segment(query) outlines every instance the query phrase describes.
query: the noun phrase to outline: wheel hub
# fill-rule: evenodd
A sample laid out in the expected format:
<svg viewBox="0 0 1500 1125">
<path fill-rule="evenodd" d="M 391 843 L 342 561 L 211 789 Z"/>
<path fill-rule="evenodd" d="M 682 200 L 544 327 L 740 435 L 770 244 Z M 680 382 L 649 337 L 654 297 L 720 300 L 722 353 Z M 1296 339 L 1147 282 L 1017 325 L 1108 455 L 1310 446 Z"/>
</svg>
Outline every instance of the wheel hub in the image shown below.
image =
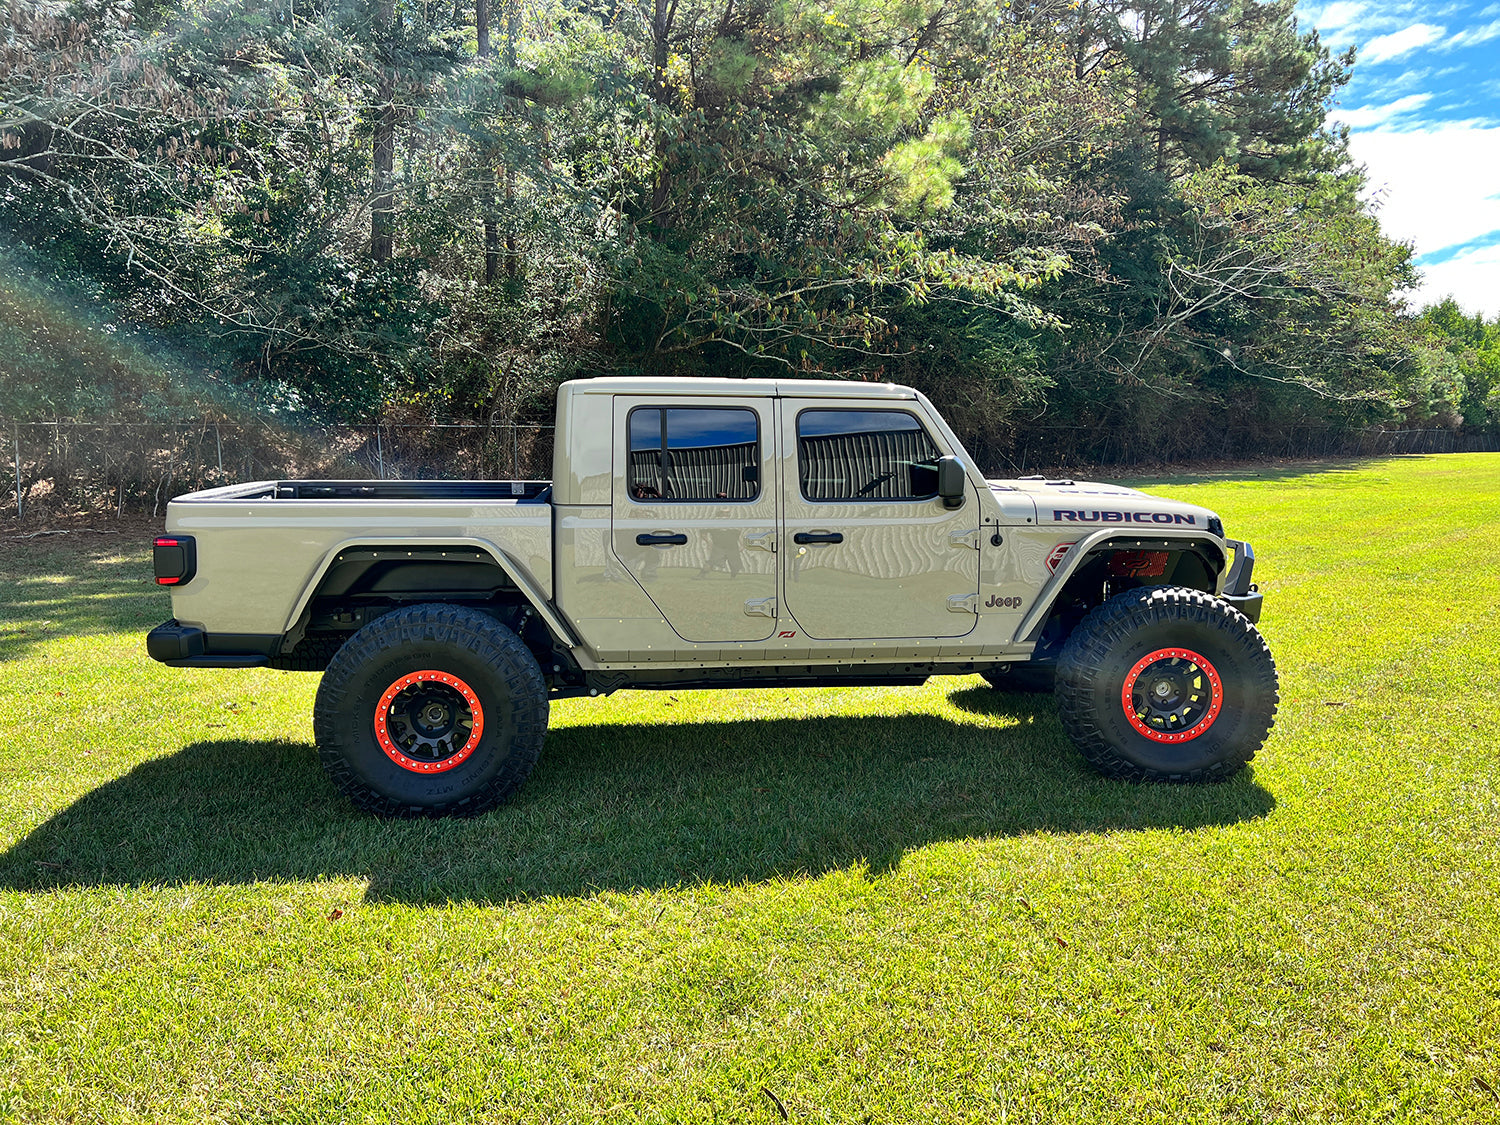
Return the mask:
<svg viewBox="0 0 1500 1125">
<path fill-rule="evenodd" d="M 438 739 L 450 732 L 455 722 L 455 710 L 447 701 L 429 698 L 419 706 L 407 705 L 408 714 L 415 712 L 415 716 L 411 720 L 412 725 L 421 737 L 432 739 Z"/>
<path fill-rule="evenodd" d="M 1224 694 L 1221 680 L 1214 666 L 1198 653 L 1182 648 L 1166 648 L 1149 652 L 1137 662 L 1124 679 L 1121 700 L 1128 721 L 1137 732 L 1156 742 L 1185 742 L 1200 736 L 1211 727 L 1222 709 Z"/>
<path fill-rule="evenodd" d="M 453 674 L 438 670 L 422 670 L 401 676 L 384 691 L 375 709 L 374 725 L 377 741 L 388 757 L 402 768 L 419 773 L 437 773 L 452 769 L 472 755 L 483 733 L 484 714 L 477 696 L 467 683 Z"/>
</svg>

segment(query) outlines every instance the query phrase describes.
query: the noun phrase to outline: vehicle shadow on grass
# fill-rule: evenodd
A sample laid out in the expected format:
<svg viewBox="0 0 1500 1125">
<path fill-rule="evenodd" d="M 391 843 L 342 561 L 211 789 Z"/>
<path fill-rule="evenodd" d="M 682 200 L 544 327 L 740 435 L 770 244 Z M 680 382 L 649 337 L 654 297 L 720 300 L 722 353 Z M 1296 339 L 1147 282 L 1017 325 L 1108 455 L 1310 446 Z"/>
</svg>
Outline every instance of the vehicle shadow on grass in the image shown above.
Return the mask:
<svg viewBox="0 0 1500 1125">
<path fill-rule="evenodd" d="M 380 821 L 357 812 L 332 790 L 308 744 L 280 741 L 202 741 L 134 769 L 60 811 L 0 856 L 0 885 L 24 891 L 66 887 L 368 878 L 367 900 L 430 904 L 458 901 L 493 903 L 530 898 L 814 875 L 863 863 L 874 873 L 896 868 L 905 852 L 930 843 L 1042 832 L 1093 832 L 1220 825 L 1266 816 L 1276 801 L 1248 772 L 1224 785 L 1201 787 L 1133 786 L 1102 780 L 1067 746 L 1048 697 L 1026 697 L 969 687 L 949 697 L 961 710 L 983 717 L 965 723 L 930 714 L 788 718 L 720 723 L 570 726 L 552 731 L 536 772 L 510 805 L 469 820 Z"/>
</svg>

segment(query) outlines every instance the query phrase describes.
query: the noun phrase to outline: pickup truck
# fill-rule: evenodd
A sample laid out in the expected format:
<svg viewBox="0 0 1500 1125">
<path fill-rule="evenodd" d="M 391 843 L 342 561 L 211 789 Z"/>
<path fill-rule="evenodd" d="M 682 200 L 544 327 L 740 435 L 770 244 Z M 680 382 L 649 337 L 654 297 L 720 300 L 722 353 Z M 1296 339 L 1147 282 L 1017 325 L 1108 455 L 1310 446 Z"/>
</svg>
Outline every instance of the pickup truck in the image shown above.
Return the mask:
<svg viewBox="0 0 1500 1125">
<path fill-rule="evenodd" d="M 606 695 L 620 689 L 920 684 L 933 675 L 980 674 L 999 690 L 1055 689 L 1062 726 L 1087 760 L 1108 777 L 1138 781 L 1217 781 L 1239 770 L 1265 742 L 1279 701 L 1275 663 L 1256 626 L 1261 608 L 1250 544 L 1228 539 L 1214 512 L 1122 487 L 1063 479 L 986 480 L 927 398 L 904 386 L 828 381 L 603 377 L 560 386 L 552 481 L 257 481 L 175 497 L 153 551 L 156 582 L 170 589 L 173 618 L 148 634 L 149 656 L 175 667 L 270 667 L 323 672 L 314 707 L 314 732 L 324 769 L 356 806 L 386 817 L 478 813 L 505 801 L 528 776 L 542 747 L 551 698 Z"/>
</svg>

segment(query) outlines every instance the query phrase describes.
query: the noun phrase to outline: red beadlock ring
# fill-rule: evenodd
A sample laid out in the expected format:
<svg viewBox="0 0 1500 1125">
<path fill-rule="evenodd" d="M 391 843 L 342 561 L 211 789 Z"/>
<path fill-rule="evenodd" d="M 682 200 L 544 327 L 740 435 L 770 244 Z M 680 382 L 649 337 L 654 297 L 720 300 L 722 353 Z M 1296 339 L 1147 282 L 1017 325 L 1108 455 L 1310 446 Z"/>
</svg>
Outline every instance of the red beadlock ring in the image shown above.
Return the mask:
<svg viewBox="0 0 1500 1125">
<path fill-rule="evenodd" d="M 387 756 L 402 768 L 418 773 L 433 774 L 451 770 L 470 757 L 479 744 L 483 730 L 483 710 L 475 692 L 461 678 L 440 670 L 420 670 L 403 676 L 391 684 L 382 695 L 375 710 L 374 727 L 377 741 Z M 388 726 L 391 704 L 402 691 L 416 684 L 429 682 L 441 683 L 458 693 L 469 707 L 472 717 L 472 728 L 464 745 L 449 757 L 436 761 L 427 761 L 411 758 L 391 739 Z"/>
<path fill-rule="evenodd" d="M 1218 717 L 1222 708 L 1224 695 L 1221 680 L 1214 666 L 1200 654 L 1184 648 L 1166 648 L 1153 651 L 1140 659 L 1126 676 L 1122 690 L 1122 706 L 1131 725 L 1141 735 L 1156 742 L 1177 743 L 1191 741 L 1206 732 Z M 1184 660 L 1201 671 L 1208 682 L 1210 698 L 1205 712 L 1181 731 L 1169 732 L 1156 729 L 1144 722 L 1136 710 L 1133 698 L 1135 686 L 1142 672 L 1155 663 L 1173 659 Z"/>
</svg>

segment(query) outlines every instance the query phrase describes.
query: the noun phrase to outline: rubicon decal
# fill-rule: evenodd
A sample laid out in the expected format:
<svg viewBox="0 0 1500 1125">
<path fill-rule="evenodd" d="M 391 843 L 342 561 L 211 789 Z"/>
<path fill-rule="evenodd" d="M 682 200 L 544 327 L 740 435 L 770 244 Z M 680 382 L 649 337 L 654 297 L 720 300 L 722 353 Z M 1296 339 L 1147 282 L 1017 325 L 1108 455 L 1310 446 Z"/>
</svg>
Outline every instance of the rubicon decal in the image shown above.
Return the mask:
<svg viewBox="0 0 1500 1125">
<path fill-rule="evenodd" d="M 1189 525 L 1196 525 L 1196 517 L 1192 515 L 1160 512 L 1130 512 L 1114 511 L 1053 509 L 1053 521 L 1064 522 L 1156 524 Z"/>
</svg>

